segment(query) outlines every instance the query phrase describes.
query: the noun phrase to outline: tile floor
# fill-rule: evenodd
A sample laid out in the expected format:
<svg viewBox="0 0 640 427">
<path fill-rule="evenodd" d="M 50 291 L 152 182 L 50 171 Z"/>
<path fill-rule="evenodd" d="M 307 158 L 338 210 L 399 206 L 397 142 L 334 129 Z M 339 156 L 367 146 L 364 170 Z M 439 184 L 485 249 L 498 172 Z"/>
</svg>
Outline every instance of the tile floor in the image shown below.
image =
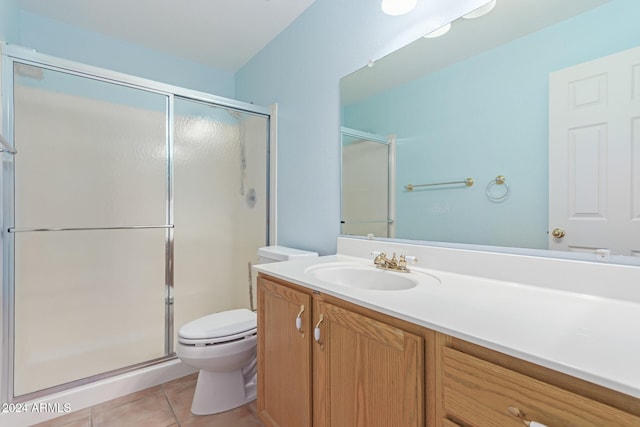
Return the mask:
<svg viewBox="0 0 640 427">
<path fill-rule="evenodd" d="M 190 409 L 196 382 L 197 374 L 193 374 L 167 383 L 109 401 L 86 409 L 77 411 L 43 423 L 37 424 L 38 427 L 175 427 L 263 427 L 255 414 L 254 402 L 227 412 L 206 416 L 196 416 L 190 413 Z"/>
</svg>

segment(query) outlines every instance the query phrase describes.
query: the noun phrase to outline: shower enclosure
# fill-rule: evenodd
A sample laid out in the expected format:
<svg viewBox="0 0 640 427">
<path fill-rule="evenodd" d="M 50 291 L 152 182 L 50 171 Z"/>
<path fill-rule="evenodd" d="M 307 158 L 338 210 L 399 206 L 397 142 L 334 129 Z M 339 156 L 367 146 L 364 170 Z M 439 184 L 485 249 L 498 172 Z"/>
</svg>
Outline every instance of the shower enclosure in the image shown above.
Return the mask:
<svg viewBox="0 0 640 427">
<path fill-rule="evenodd" d="M 249 306 L 248 264 L 254 261 L 257 248 L 269 243 L 269 139 L 271 114 L 268 109 L 90 67 L 6 46 L 2 58 L 2 133 L 18 153 L 2 152 L 2 335 L 2 401 L 26 400 L 173 358 L 177 327 L 195 318 L 221 310 Z"/>
<path fill-rule="evenodd" d="M 378 237 L 395 237 L 395 137 L 387 138 L 377 135 L 341 126 L 341 233 L 349 235 L 367 235 L 371 234 Z"/>
</svg>

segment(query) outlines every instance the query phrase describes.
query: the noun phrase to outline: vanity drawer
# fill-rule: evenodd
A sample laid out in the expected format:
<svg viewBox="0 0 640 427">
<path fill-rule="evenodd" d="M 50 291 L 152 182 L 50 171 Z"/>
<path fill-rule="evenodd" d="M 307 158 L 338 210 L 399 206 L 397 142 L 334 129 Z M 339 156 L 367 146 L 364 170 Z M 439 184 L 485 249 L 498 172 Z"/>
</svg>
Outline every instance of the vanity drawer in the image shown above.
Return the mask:
<svg viewBox="0 0 640 427">
<path fill-rule="evenodd" d="M 510 413 L 508 408 L 517 408 L 524 419 L 537 422 L 550 427 L 640 427 L 640 418 L 598 402 L 461 352 L 446 346 L 443 350 L 442 363 L 443 405 L 446 416 L 470 426 L 485 427 L 523 427 L 524 421 Z"/>
</svg>

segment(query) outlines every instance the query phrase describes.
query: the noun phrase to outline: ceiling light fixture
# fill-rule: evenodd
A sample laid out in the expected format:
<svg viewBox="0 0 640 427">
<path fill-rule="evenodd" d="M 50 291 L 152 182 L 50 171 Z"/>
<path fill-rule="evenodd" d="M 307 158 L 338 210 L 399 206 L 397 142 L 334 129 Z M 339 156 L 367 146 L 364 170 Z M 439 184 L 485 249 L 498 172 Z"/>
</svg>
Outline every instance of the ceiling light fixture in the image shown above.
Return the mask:
<svg viewBox="0 0 640 427">
<path fill-rule="evenodd" d="M 425 35 L 424 38 L 434 38 L 439 37 L 447 33 L 451 28 L 452 25 L 453 24 L 449 23 Z"/>
<path fill-rule="evenodd" d="M 496 0 L 491 0 L 491 1 L 482 6 L 463 16 L 462 17 L 462 18 L 467 19 L 474 19 L 482 16 L 490 12 L 496 5 Z"/>
<path fill-rule="evenodd" d="M 382 7 L 383 12 L 389 15 L 396 16 L 402 15 L 407 13 L 414 9 L 417 3 L 417 0 L 382 0 L 381 9 Z"/>
</svg>

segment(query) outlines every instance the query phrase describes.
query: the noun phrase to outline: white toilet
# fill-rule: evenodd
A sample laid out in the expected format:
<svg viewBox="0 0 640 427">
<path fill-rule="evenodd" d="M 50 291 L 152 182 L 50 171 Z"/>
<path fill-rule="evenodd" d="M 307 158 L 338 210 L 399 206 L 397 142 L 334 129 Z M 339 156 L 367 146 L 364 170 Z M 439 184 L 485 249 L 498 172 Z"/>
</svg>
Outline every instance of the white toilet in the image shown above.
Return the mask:
<svg viewBox="0 0 640 427">
<path fill-rule="evenodd" d="M 247 309 L 236 309 L 212 314 L 192 321 L 182 326 L 178 332 L 177 356 L 185 363 L 200 370 L 192 403 L 191 412 L 197 415 L 206 415 L 226 411 L 245 404 L 256 398 L 257 363 L 256 358 L 257 332 L 257 314 Z M 259 263 L 283 261 L 301 257 L 318 256 L 318 253 L 277 246 L 270 246 L 258 249 Z"/>
</svg>

